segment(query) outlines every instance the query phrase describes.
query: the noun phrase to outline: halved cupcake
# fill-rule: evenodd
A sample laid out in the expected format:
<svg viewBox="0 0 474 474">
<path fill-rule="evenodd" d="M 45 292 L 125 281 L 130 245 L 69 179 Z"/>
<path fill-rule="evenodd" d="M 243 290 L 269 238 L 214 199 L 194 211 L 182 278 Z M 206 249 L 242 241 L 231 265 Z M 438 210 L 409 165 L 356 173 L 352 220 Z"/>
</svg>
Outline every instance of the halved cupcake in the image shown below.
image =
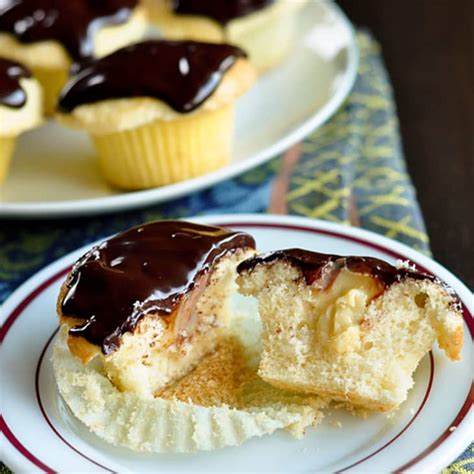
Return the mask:
<svg viewBox="0 0 474 474">
<path fill-rule="evenodd" d="M 297 13 L 305 4 L 306 0 L 227 0 L 223 1 L 209 0 L 146 0 L 145 3 L 152 21 L 167 39 L 189 39 L 203 41 L 231 43 L 237 45 L 248 52 L 251 61 L 260 72 L 268 69 L 278 64 L 288 53 L 292 45 L 296 27 Z"/>
<path fill-rule="evenodd" d="M 60 121 L 67 125 L 86 129 L 93 139 L 104 176 L 111 184 L 124 189 L 139 189 L 167 184 L 194 177 L 219 168 L 230 160 L 233 134 L 234 114 L 234 102 L 255 82 L 255 73 L 242 50 L 231 45 L 201 43 L 192 41 L 174 42 L 150 40 L 127 47 L 88 64 L 73 77 L 63 90 L 60 101 Z"/>
<path fill-rule="evenodd" d="M 375 258 L 321 254 L 299 249 L 288 249 L 252 258 L 240 264 L 238 282 L 242 293 L 258 297 L 263 327 L 263 350 L 259 373 L 262 378 L 275 386 L 298 392 L 317 394 L 370 409 L 385 411 L 396 409 L 407 397 L 408 390 L 413 386 L 413 374 L 421 359 L 436 341 L 450 359 L 459 360 L 463 341 L 463 318 L 456 295 L 435 278 L 406 267 L 397 268 Z"/>
<path fill-rule="evenodd" d="M 138 0 L 107 0 L 98 2 L 94 0 L 73 1 L 31 0 L 7 0 L 0 13 L 0 55 L 20 62 L 28 66 L 40 82 L 44 90 L 44 112 L 49 115 L 54 112 L 60 90 L 66 82 L 71 64 L 91 57 L 104 55 L 142 38 L 147 27 L 146 16 Z"/>
<path fill-rule="evenodd" d="M 17 136 L 24 131 L 38 126 L 42 120 L 42 92 L 39 84 L 32 76 L 28 69 L 16 62 L 0 58 L 0 184 L 5 180 L 14 150 Z"/>
<path fill-rule="evenodd" d="M 94 248 L 77 262 L 62 288 L 58 303 L 58 311 L 61 323 L 69 327 L 68 345 L 72 353 L 84 363 L 100 356 L 106 375 L 120 389 L 150 396 L 191 370 L 203 355 L 212 352 L 222 329 L 228 325 L 229 298 L 234 286 L 235 268 L 240 261 L 254 253 L 254 241 L 249 235 L 220 228 L 179 221 L 160 221 L 131 229 Z"/>
</svg>

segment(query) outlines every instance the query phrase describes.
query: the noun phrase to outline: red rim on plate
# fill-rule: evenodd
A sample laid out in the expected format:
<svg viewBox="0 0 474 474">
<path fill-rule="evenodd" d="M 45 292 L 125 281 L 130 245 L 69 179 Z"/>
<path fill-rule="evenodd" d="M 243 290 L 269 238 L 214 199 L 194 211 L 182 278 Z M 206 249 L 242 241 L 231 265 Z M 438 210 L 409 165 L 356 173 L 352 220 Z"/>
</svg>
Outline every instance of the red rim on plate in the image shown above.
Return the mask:
<svg viewBox="0 0 474 474">
<path fill-rule="evenodd" d="M 332 236 L 361 244 L 379 251 L 398 259 L 407 259 L 404 255 L 360 237 L 349 236 L 339 232 L 314 228 L 301 225 L 265 223 L 241 222 L 237 221 L 222 224 L 226 227 L 247 228 L 245 227 L 284 229 L 299 231 Z M 71 266 L 69 265 L 47 279 L 30 292 L 10 313 L 0 331 L 0 344 L 5 339 L 12 326 L 31 302 L 59 279 L 65 276 L 70 270 Z M 469 412 L 474 400 L 474 391 L 472 385 L 469 393 L 459 412 L 443 433 L 427 448 L 411 460 L 395 470 L 395 472 L 400 472 L 410 468 L 425 458 L 447 440 L 452 433 L 451 426 L 459 426 Z M 35 374 L 35 382 L 36 396 L 41 412 L 47 423 L 58 438 L 72 450 L 93 464 L 109 472 L 115 472 L 87 456 L 72 445 L 61 435 L 47 415 L 42 402 L 38 385 L 40 371 L 45 352 L 52 341 L 57 329 L 48 339 L 39 358 Z M 435 371 L 434 359 L 430 351 L 430 374 L 427 389 L 422 401 L 417 411 L 400 432 L 382 446 L 370 454 L 338 471 L 343 472 L 361 464 L 381 452 L 399 438 L 412 424 L 422 411 L 429 397 L 433 382 Z M 4 418 L 0 415 L 0 429 L 11 444 L 20 454 L 37 467 L 43 471 L 50 473 L 56 472 L 31 453 L 21 442 L 9 428 Z M 472 339 L 474 335 L 474 325 L 471 314 L 463 303 L 463 314 Z M 419 270 L 432 274 L 426 268 L 410 259 Z"/>
</svg>

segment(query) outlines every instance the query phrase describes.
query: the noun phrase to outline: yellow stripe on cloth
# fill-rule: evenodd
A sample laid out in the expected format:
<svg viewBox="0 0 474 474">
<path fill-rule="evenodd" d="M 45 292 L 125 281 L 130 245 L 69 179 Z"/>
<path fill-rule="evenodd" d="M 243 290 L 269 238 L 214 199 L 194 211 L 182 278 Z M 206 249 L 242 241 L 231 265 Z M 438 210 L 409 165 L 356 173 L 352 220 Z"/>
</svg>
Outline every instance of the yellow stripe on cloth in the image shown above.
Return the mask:
<svg viewBox="0 0 474 474">
<path fill-rule="evenodd" d="M 406 169 L 400 141 L 397 116 L 391 87 L 381 58 L 379 45 L 366 33 L 358 33 L 357 40 L 360 52 L 360 65 L 353 91 L 340 111 L 325 125 L 304 140 L 298 160 L 292 159 L 292 170 L 286 196 L 287 206 L 283 206 L 289 213 L 336 222 L 352 223 L 401 241 L 410 246 L 429 254 L 429 242 L 416 198 L 416 194 Z M 289 167 L 285 165 L 286 154 L 283 158 L 283 166 L 287 175 Z"/>
</svg>

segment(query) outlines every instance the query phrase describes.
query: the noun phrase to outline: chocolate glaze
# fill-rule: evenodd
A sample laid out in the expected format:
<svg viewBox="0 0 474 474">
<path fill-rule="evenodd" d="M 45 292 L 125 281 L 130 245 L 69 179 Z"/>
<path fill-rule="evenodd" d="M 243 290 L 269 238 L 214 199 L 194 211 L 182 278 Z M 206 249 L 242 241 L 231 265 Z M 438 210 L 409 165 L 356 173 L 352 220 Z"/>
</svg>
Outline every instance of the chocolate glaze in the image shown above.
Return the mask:
<svg viewBox="0 0 474 474">
<path fill-rule="evenodd" d="M 62 44 L 74 60 L 93 56 L 93 39 L 95 34 L 100 28 L 123 23 L 128 20 L 133 9 L 138 4 L 138 0 L 4 0 L 0 6 L 0 30 L 14 35 L 19 42 L 28 43 L 47 40 L 55 40 Z"/>
<path fill-rule="evenodd" d="M 318 253 L 300 249 L 286 249 L 251 258 L 240 263 L 237 269 L 239 273 L 252 270 L 257 266 L 263 264 L 269 264 L 276 261 L 286 261 L 300 269 L 308 286 L 316 282 L 323 290 L 330 288 L 340 271 L 345 268 L 353 272 L 370 276 L 376 279 L 385 287 L 408 278 L 420 280 L 426 279 L 435 280 L 433 276 L 403 268 L 397 268 L 377 258 L 353 256 L 342 256 Z"/>
<path fill-rule="evenodd" d="M 31 72 L 26 68 L 20 64 L 6 59 L 0 58 L 0 105 L 6 106 L 12 108 L 20 108 L 24 106 L 27 100 L 27 96 L 19 81 L 22 78 L 27 78 L 31 77 Z"/>
<path fill-rule="evenodd" d="M 152 40 L 126 47 L 108 56 L 86 64 L 80 71 L 65 87 L 60 99 L 60 110 L 68 112 L 80 105 L 110 99 L 134 97 L 152 97 L 163 101 L 180 113 L 190 112 L 203 103 L 216 89 L 225 73 L 239 57 L 245 57 L 245 53 L 240 49 L 231 45 L 202 43 L 191 41 L 162 41 Z"/>
<path fill-rule="evenodd" d="M 104 354 L 109 354 L 118 348 L 122 334 L 133 331 L 141 318 L 148 313 L 165 317 L 171 315 L 176 306 L 194 287 L 199 277 L 208 272 L 221 257 L 242 247 L 255 248 L 255 242 L 251 236 L 242 232 L 234 232 L 219 227 L 200 225 L 182 221 L 160 221 L 130 229 L 95 247 L 76 263 L 66 282 L 66 292 L 60 304 L 62 314 L 84 320 L 81 324 L 70 329 L 70 335 L 83 337 L 90 342 L 101 347 Z"/>
<path fill-rule="evenodd" d="M 236 18 L 248 15 L 256 11 L 264 8 L 273 3 L 275 0 L 172 0 L 172 8 L 174 12 L 178 14 L 197 15 L 205 16 L 214 20 L 223 25 Z"/>
</svg>

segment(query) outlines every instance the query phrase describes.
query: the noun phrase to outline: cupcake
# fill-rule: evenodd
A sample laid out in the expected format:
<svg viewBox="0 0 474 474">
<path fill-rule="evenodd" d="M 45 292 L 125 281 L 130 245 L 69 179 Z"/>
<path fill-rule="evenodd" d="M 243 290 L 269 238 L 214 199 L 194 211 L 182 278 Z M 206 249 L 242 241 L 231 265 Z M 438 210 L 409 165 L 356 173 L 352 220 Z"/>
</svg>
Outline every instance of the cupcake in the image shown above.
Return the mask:
<svg viewBox="0 0 474 474">
<path fill-rule="evenodd" d="M 37 81 L 31 76 L 31 72 L 26 68 L 18 63 L 0 58 L 0 184 L 5 180 L 14 149 L 16 138 L 19 134 L 40 124 L 42 117 L 42 91 Z"/>
<path fill-rule="evenodd" d="M 459 360 L 463 342 L 463 318 L 459 302 L 454 292 L 432 276 L 418 272 L 406 265 L 395 267 L 383 261 L 369 257 L 326 255 L 299 249 L 287 249 L 252 258 L 240 264 L 238 268 L 240 289 L 243 294 L 258 297 L 263 328 L 262 335 L 263 351 L 258 374 L 270 384 L 297 392 L 329 396 L 336 400 L 379 411 L 395 410 L 406 400 L 409 389 L 414 385 L 413 374 L 421 359 L 429 352 L 436 340 L 450 360 Z"/>
<path fill-rule="evenodd" d="M 272 68 L 283 60 L 291 48 L 296 27 L 297 13 L 305 5 L 305 0 L 146 0 L 145 5 L 152 21 L 166 38 L 173 39 L 189 39 L 202 41 L 231 43 L 239 46 L 247 52 L 251 61 L 260 72 Z"/>
<path fill-rule="evenodd" d="M 78 261 L 63 285 L 58 302 L 58 311 L 61 323 L 69 328 L 68 345 L 72 353 L 85 364 L 97 357 L 101 358 L 104 371 L 110 380 L 121 390 L 138 393 L 146 397 L 153 397 L 160 389 L 183 376 L 206 354 L 212 351 L 223 328 L 228 325 L 229 311 L 229 296 L 234 283 L 235 268 L 241 260 L 254 254 L 255 243 L 252 237 L 242 232 L 233 232 L 222 228 L 179 221 L 159 221 L 130 229 L 94 248 Z"/>
<path fill-rule="evenodd" d="M 235 100 L 254 83 L 255 73 L 242 50 L 231 45 L 202 43 L 189 41 L 175 42 L 153 40 L 132 45 L 85 65 L 68 83 L 62 92 L 59 104 L 60 111 L 59 120 L 68 125 L 86 129 L 92 137 L 104 176 L 114 186 L 125 189 L 140 189 L 164 185 L 197 176 L 221 167 L 230 160 L 232 143 Z"/>
<path fill-rule="evenodd" d="M 292 394 L 269 385 L 257 377 L 260 331 L 257 314 L 235 313 L 231 300 L 236 290 L 235 277 L 237 263 L 255 254 L 255 243 L 251 235 L 218 227 L 179 221 L 158 221 L 131 229 L 112 238 L 92 249 L 75 264 L 62 287 L 58 301 L 58 311 L 61 327 L 53 352 L 53 369 L 60 393 L 74 415 L 93 432 L 109 443 L 144 452 L 191 452 L 239 445 L 250 438 L 269 434 L 278 429 L 285 429 L 296 437 L 302 437 L 306 427 L 317 425 L 329 401 L 319 397 Z"/>
<path fill-rule="evenodd" d="M 71 63 L 95 56 L 102 56 L 142 38 L 147 26 L 143 9 L 138 6 L 138 0 L 107 0 L 98 2 L 94 0 L 62 0 L 58 1 L 48 0 L 5 0 L 0 10 L 0 55 L 27 65 L 40 82 L 44 90 L 44 103 L 45 113 L 49 115 L 54 112 L 60 90 L 66 82 Z"/>
</svg>

